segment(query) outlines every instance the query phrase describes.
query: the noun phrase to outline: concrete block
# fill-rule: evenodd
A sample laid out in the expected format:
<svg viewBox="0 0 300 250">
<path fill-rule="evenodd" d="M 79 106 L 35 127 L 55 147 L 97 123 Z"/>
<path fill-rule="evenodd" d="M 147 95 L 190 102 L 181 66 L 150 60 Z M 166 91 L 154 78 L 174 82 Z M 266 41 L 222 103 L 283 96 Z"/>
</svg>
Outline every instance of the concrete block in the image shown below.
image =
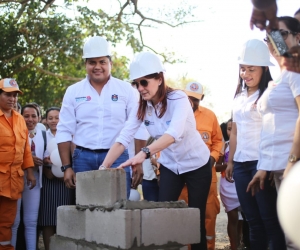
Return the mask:
<svg viewBox="0 0 300 250">
<path fill-rule="evenodd" d="M 86 229 L 85 227 L 86 215 L 85 211 L 83 211 L 77 210 L 75 206 L 59 206 L 57 210 L 57 235 L 73 238 L 71 239 L 84 239 L 85 237 L 85 233 Z"/>
<path fill-rule="evenodd" d="M 192 208 L 176 209 L 175 208 L 169 209 L 159 208 L 161 209 L 146 209 L 141 211 L 141 244 L 145 246 L 155 245 L 157 246 L 166 245 L 170 243 L 176 243 L 184 245 L 188 244 L 199 243 L 200 241 L 200 210 L 196 208 Z"/>
<path fill-rule="evenodd" d="M 93 211 L 86 210 L 86 229 L 85 240 L 90 242 L 94 242 L 98 244 L 101 244 L 117 248 L 128 249 L 132 247 L 133 245 L 140 246 L 141 242 L 140 237 L 141 234 L 140 227 L 141 222 L 140 217 L 141 210 L 117 210 L 110 212 L 104 212 L 95 210 Z"/>
<path fill-rule="evenodd" d="M 94 205 L 98 206 L 111 207 L 116 201 L 127 198 L 126 185 L 126 172 L 122 169 L 109 169 L 105 170 L 101 170 L 82 172 L 76 174 L 76 204 L 83 205 Z"/>
<path fill-rule="evenodd" d="M 78 250 L 76 241 L 71 239 L 62 237 L 55 235 L 50 238 L 50 250 L 63 250 L 61 249 L 70 250 Z"/>
</svg>

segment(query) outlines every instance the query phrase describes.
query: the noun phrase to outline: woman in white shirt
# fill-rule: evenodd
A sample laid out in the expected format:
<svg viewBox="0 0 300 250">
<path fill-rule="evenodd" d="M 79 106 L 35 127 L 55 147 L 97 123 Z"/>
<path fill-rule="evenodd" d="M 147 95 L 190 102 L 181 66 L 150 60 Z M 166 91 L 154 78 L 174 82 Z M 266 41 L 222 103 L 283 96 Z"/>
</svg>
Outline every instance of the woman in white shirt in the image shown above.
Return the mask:
<svg viewBox="0 0 300 250">
<path fill-rule="evenodd" d="M 276 189 L 272 187 L 269 178 L 266 179 L 265 189 L 254 196 L 246 192 L 248 183 L 257 172 L 257 164 L 259 157 L 259 150 L 260 134 L 262 123 L 261 118 L 257 110 L 257 103 L 260 98 L 267 87 L 269 81 L 272 80 L 268 66 L 274 65 L 270 61 L 270 55 L 267 46 L 260 40 L 255 39 L 245 42 L 239 61 L 240 66 L 239 73 L 239 81 L 234 101 L 233 110 L 233 119 L 231 135 L 229 145 L 230 149 L 226 171 L 226 179 L 232 183 L 234 179 L 239 200 L 243 211 L 249 224 L 251 249 L 260 250 L 266 250 L 269 244 L 270 250 L 280 250 L 285 249 L 285 242 L 283 233 L 279 224 L 276 209 L 276 200 L 277 196 Z M 232 172 L 234 177 L 232 180 Z"/>
<path fill-rule="evenodd" d="M 38 121 L 39 117 L 39 111 L 35 106 L 31 104 L 27 104 L 22 107 L 21 113 L 23 116 L 29 133 L 28 137 L 35 166 L 34 169 L 34 175 L 36 179 L 36 186 L 31 190 L 25 183 L 21 200 L 18 205 L 18 209 L 14 225 L 12 229 L 13 234 L 12 239 L 12 244 L 16 246 L 17 229 L 19 225 L 20 219 L 20 202 L 22 202 L 23 218 L 25 233 L 24 231 L 25 236 L 26 248 L 34 250 L 36 249 L 37 235 L 37 224 L 40 201 L 40 190 L 42 186 L 42 182 L 43 160 L 45 152 L 45 140 L 44 142 L 45 135 L 37 126 Z M 18 236 L 22 238 L 21 234 Z"/>
<path fill-rule="evenodd" d="M 262 125 L 259 161 L 257 167 L 258 171 L 249 185 L 248 189 L 252 189 L 253 193 L 260 188 L 264 189 L 263 183 L 267 176 L 267 171 L 272 171 L 274 174 L 275 185 L 278 190 L 283 179 L 283 175 L 287 174 L 289 169 L 300 159 L 300 121 L 299 117 L 300 103 L 300 74 L 287 71 L 281 65 L 281 76 L 275 81 L 270 83 L 267 89 L 263 95 L 258 105 L 262 118 Z M 297 19 L 290 17 L 278 17 L 279 28 L 286 45 L 290 48 L 299 44 L 300 38 L 300 25 Z M 270 52 L 280 65 L 281 59 L 276 53 L 268 39 L 265 39 L 268 45 Z M 288 249 L 298 249 L 288 239 L 287 241 Z"/>
<path fill-rule="evenodd" d="M 196 124 L 191 105 L 186 94 L 180 90 L 173 90 L 166 85 L 163 72 L 165 71 L 161 61 L 158 56 L 150 52 L 142 52 L 135 57 L 130 66 L 130 78 L 136 86 L 140 94 L 140 102 L 137 117 L 139 123 L 144 122 L 149 134 L 157 140 L 147 147 L 141 149 L 141 152 L 137 154 L 132 158 L 119 166 L 121 167 L 132 166 L 134 172 L 137 166 L 154 154 L 160 151 L 160 156 L 158 160 L 160 164 L 160 176 L 159 201 L 177 201 L 183 187 L 186 182 L 189 195 L 189 206 L 199 208 L 201 214 L 199 223 L 201 227 L 201 242 L 198 244 L 193 244 L 191 249 L 207 249 L 205 223 L 205 213 L 206 203 L 211 181 L 210 153 L 196 128 Z M 117 158 L 117 154 L 121 154 L 125 147 L 119 143 L 114 144 L 103 163 L 104 167 L 107 162 L 113 162 L 113 158 Z"/>
</svg>

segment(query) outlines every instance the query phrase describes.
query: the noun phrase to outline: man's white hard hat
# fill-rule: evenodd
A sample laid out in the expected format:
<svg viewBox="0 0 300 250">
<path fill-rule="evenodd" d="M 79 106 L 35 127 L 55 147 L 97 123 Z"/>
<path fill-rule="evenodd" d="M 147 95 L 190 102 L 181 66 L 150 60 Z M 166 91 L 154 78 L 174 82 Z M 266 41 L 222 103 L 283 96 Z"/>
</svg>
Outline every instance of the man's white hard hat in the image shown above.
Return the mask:
<svg viewBox="0 0 300 250">
<path fill-rule="evenodd" d="M 83 50 L 83 54 L 82 58 L 93 58 L 107 56 L 111 56 L 111 52 L 109 42 L 108 44 L 107 40 L 102 37 L 98 36 L 96 36 L 88 38 L 84 45 Z"/>
<path fill-rule="evenodd" d="M 134 58 L 130 65 L 130 80 L 132 80 L 152 74 L 157 73 L 164 72 L 166 71 L 161 60 L 160 59 L 157 55 L 151 52 L 142 52 L 138 54 L 134 57 Z"/>
<path fill-rule="evenodd" d="M 267 46 L 263 41 L 256 39 L 253 39 L 249 40 L 243 45 L 241 53 L 239 57 L 238 58 L 238 63 L 243 65 L 260 66 L 274 66 L 274 65 L 270 60 L 270 54 Z"/>
</svg>

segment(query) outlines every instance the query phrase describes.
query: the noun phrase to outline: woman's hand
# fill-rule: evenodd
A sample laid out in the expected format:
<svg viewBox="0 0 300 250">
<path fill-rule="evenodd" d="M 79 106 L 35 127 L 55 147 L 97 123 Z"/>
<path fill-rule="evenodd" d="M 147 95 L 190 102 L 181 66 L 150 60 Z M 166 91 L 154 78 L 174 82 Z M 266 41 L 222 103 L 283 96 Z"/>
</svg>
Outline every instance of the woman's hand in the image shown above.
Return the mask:
<svg viewBox="0 0 300 250">
<path fill-rule="evenodd" d="M 43 173 L 46 177 L 47 178 L 50 180 L 54 179 L 55 177 L 52 172 L 51 169 L 50 169 L 45 166 L 43 168 Z"/>
<path fill-rule="evenodd" d="M 283 176 L 284 179 L 295 164 L 290 162 L 289 161 L 285 169 Z"/>
<path fill-rule="evenodd" d="M 46 157 L 45 157 L 43 161 L 43 165 L 49 166 L 53 164 L 52 163 L 50 159 L 50 156 Z"/>
<path fill-rule="evenodd" d="M 267 174 L 267 172 L 263 170 L 258 170 L 251 181 L 248 185 L 246 192 L 249 192 L 251 189 L 252 196 L 254 196 L 260 189 L 263 190 L 264 188 L 264 182 L 266 178 Z"/>
<path fill-rule="evenodd" d="M 291 57 L 282 57 L 281 64 L 282 65 L 286 67 L 286 70 L 298 73 L 300 73 L 300 46 L 297 46 L 293 47 L 287 52 L 293 56 Z"/>
<path fill-rule="evenodd" d="M 143 152 L 141 151 L 132 158 L 121 164 L 118 168 L 124 168 L 130 166 L 132 167 L 132 187 L 135 188 L 142 182 L 143 176 L 143 171 L 142 164 L 146 157 L 146 154 Z"/>
<path fill-rule="evenodd" d="M 227 167 L 225 171 L 226 176 L 226 180 L 231 183 L 235 182 L 234 181 L 233 178 L 232 174 L 233 176 L 233 162 L 228 162 L 227 165 Z"/>
<path fill-rule="evenodd" d="M 38 167 L 43 165 L 43 160 L 35 156 L 31 156 L 33 157 L 33 159 L 35 167 Z"/>
</svg>

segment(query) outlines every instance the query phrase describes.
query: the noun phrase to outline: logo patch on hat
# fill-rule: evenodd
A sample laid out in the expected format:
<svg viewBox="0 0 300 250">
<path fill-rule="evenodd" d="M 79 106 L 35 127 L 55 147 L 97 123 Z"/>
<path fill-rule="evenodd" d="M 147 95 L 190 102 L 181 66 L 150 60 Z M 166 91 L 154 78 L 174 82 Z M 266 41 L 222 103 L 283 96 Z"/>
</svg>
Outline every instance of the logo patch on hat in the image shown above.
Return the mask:
<svg viewBox="0 0 300 250">
<path fill-rule="evenodd" d="M 195 83 L 192 83 L 190 86 L 190 90 L 195 92 L 196 91 L 199 89 L 199 85 Z"/>
<path fill-rule="evenodd" d="M 18 85 L 15 79 L 11 79 L 9 82 L 9 84 L 13 87 L 18 87 Z"/>
<path fill-rule="evenodd" d="M 111 98 L 113 102 L 114 101 L 118 101 L 118 96 L 119 95 L 113 94 Z"/>
</svg>

